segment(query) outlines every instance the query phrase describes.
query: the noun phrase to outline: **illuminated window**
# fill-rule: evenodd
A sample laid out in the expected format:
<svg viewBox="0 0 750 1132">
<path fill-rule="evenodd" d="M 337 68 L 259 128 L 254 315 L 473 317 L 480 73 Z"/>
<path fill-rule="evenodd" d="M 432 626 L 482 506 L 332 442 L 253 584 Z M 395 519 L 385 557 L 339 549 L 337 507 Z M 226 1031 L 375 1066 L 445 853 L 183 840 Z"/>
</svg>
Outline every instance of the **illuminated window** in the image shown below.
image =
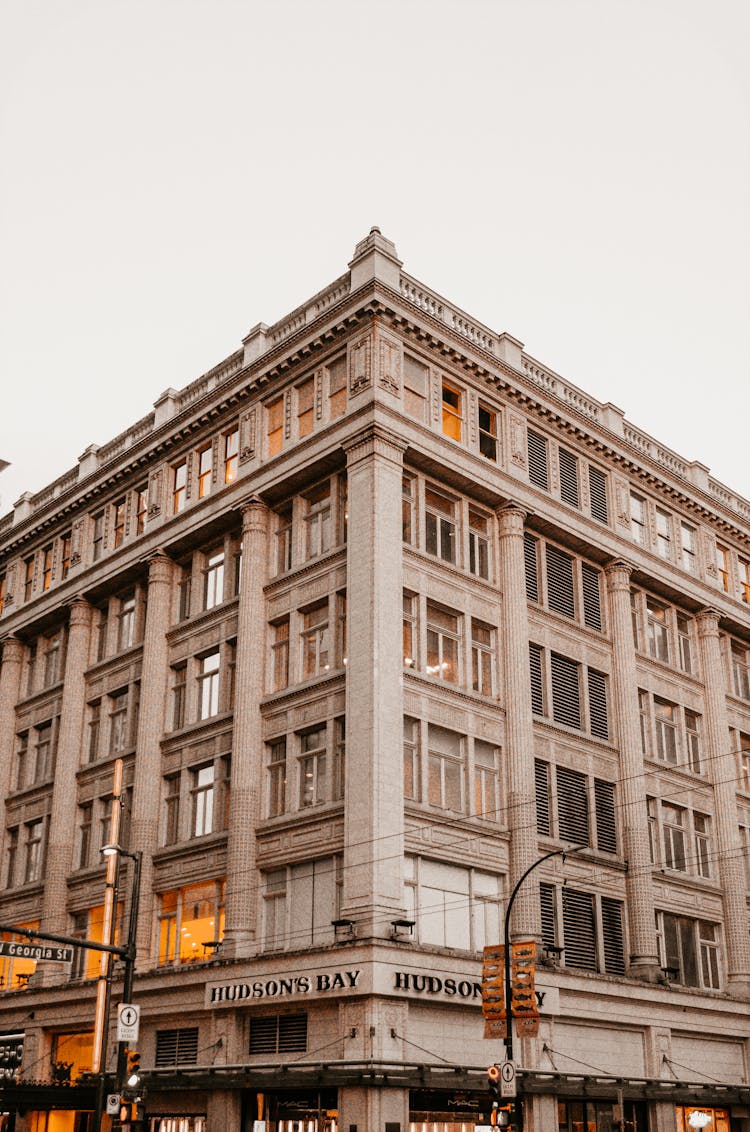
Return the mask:
<svg viewBox="0 0 750 1132">
<path fill-rule="evenodd" d="M 73 935 L 96 943 L 104 942 L 105 929 L 104 918 L 105 909 L 103 904 L 74 914 Z M 71 975 L 75 979 L 94 979 L 99 976 L 101 968 L 101 952 L 81 948 L 76 950 Z M 118 902 L 115 919 L 115 927 L 114 944 L 118 944 L 121 937 L 121 927 L 123 911 L 123 904 Z"/>
<path fill-rule="evenodd" d="M 184 460 L 173 467 L 172 472 L 173 476 L 172 493 L 172 498 L 173 504 L 172 508 L 174 515 L 180 512 L 185 508 L 187 488 L 187 462 Z"/>
<path fill-rule="evenodd" d="M 178 964 L 203 960 L 211 957 L 217 943 L 222 940 L 224 932 L 224 880 L 201 883 L 162 893 L 159 898 L 158 964 Z"/>
<path fill-rule="evenodd" d="M 123 542 L 125 537 L 126 513 L 127 509 L 126 499 L 117 500 L 113 506 L 113 544 L 115 548 L 119 547 Z"/>
<path fill-rule="evenodd" d="M 0 990 L 13 991 L 23 989 L 27 986 L 30 976 L 36 971 L 37 961 L 16 956 L 1 956 L 0 961 Z M 3 931 L 0 935 L 0 939 L 17 943 L 27 942 L 24 937 Z M 40 926 L 39 921 L 27 921 L 19 924 L 17 927 L 32 931 L 38 930 Z"/>
<path fill-rule="evenodd" d="M 747 604 L 750 604 L 750 561 L 744 559 L 740 557 L 738 559 L 738 566 L 741 600 Z M 0 610 L 2 608 L 0 603 Z"/>
<path fill-rule="evenodd" d="M 273 456 L 281 452 L 283 445 L 283 430 L 284 400 L 283 396 L 277 398 L 268 404 L 266 408 L 267 424 L 268 450 L 269 456 Z"/>
<path fill-rule="evenodd" d="M 237 427 L 224 435 L 224 482 L 228 483 L 232 482 L 236 479 L 238 471 L 239 437 L 239 428 Z"/>
<path fill-rule="evenodd" d="M 71 543 L 72 537 L 70 532 L 62 536 L 60 544 L 61 558 L 61 567 L 60 576 L 61 580 L 65 580 L 69 575 L 71 564 Z M 2 609 L 2 605 L 0 602 L 0 613 Z"/>
<path fill-rule="evenodd" d="M 442 428 L 443 434 L 455 440 L 460 441 L 462 437 L 462 394 L 457 388 L 444 381 L 442 385 Z"/>
<path fill-rule="evenodd" d="M 34 557 L 32 556 L 25 560 L 24 565 L 24 601 L 28 601 L 31 597 L 33 588 L 34 566 Z"/>
<path fill-rule="evenodd" d="M 198 498 L 205 498 L 210 492 L 213 467 L 213 445 L 209 445 L 198 451 Z"/>
<path fill-rule="evenodd" d="M 91 1072 L 93 1067 L 93 1053 L 94 1037 L 93 1033 L 71 1033 L 61 1032 L 53 1035 L 52 1056 L 52 1064 L 61 1064 L 65 1066 L 70 1066 L 68 1081 L 73 1082 L 83 1074 Z M 51 1117 L 49 1127 L 52 1132 L 53 1125 Z"/>
</svg>

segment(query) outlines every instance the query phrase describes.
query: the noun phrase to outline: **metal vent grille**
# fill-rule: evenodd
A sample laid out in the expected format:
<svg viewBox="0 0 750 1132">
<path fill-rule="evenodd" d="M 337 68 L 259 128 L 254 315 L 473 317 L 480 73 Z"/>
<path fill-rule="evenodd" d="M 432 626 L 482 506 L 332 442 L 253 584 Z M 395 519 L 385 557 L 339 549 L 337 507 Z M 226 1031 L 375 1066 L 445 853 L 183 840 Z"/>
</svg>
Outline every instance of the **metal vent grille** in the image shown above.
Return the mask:
<svg viewBox="0 0 750 1132">
<path fill-rule="evenodd" d="M 527 443 L 529 474 L 529 479 L 531 483 L 545 490 L 549 490 L 547 443 L 544 437 L 530 429 L 527 433 Z"/>
<path fill-rule="evenodd" d="M 594 898 L 592 894 L 581 892 L 565 887 L 562 892 L 565 962 L 566 966 L 593 971 L 597 969 Z"/>
<path fill-rule="evenodd" d="M 553 717 L 555 721 L 580 730 L 581 724 L 579 672 L 579 665 L 574 661 L 559 654 L 551 653 L 551 671 L 553 706 Z"/>
<path fill-rule="evenodd" d="M 560 496 L 563 501 L 576 508 L 580 508 L 578 474 L 578 461 L 576 457 L 565 449 L 559 448 L 560 485 Z"/>
<path fill-rule="evenodd" d="M 526 586 L 527 600 L 538 603 L 539 599 L 538 576 L 538 540 L 525 531 L 524 536 L 524 551 Z"/>
<path fill-rule="evenodd" d="M 307 1048 L 307 1014 L 285 1014 L 255 1018 L 251 1020 L 249 1054 L 272 1054 L 284 1052 L 305 1052 Z"/>
<path fill-rule="evenodd" d="M 601 632 L 602 626 L 601 609 L 600 572 L 583 561 L 581 565 L 584 614 L 584 622 L 587 627 Z"/>
<path fill-rule="evenodd" d="M 194 1027 L 180 1029 L 160 1030 L 156 1032 L 156 1043 L 155 1064 L 156 1068 L 180 1065 L 188 1065 L 197 1063 L 199 1028 Z"/>
<path fill-rule="evenodd" d="M 550 835 L 551 831 L 550 818 L 549 789 L 549 765 L 541 760 L 535 760 L 536 817 L 537 823 L 537 832 L 541 835 Z"/>
<path fill-rule="evenodd" d="M 601 852 L 617 853 L 617 841 L 615 815 L 614 784 L 596 778 L 594 784 L 597 833 L 597 847 Z"/>
<path fill-rule="evenodd" d="M 603 941 L 604 966 L 606 974 L 625 975 L 624 947 L 622 917 L 622 904 L 618 901 L 602 896 L 601 905 Z"/>
<path fill-rule="evenodd" d="M 589 465 L 589 480 L 591 515 L 596 520 L 604 524 L 608 524 L 607 480 L 605 474 L 596 467 Z"/>
<path fill-rule="evenodd" d="M 549 947 L 555 947 L 557 943 L 555 924 L 555 887 L 542 881 L 539 886 L 542 938 L 543 945 Z"/>
<path fill-rule="evenodd" d="M 536 715 L 544 715 L 544 701 L 542 677 L 541 656 L 541 647 L 530 642 L 529 647 L 530 679 L 531 685 L 532 712 Z"/>
<path fill-rule="evenodd" d="M 562 767 L 557 767 L 556 777 L 557 781 L 557 793 L 559 837 L 564 840 L 569 840 L 581 845 L 587 845 L 589 841 L 589 810 L 586 780 L 584 774 Z"/>
<path fill-rule="evenodd" d="M 606 687 L 606 677 L 601 673 L 589 668 L 588 673 L 588 687 L 590 726 L 591 733 L 597 737 L 605 740 L 609 738 L 608 723 L 608 713 Z"/>
<path fill-rule="evenodd" d="M 575 617 L 575 598 L 573 568 L 573 558 L 551 545 L 546 544 L 547 587 L 548 603 L 550 609 L 572 619 Z"/>
</svg>

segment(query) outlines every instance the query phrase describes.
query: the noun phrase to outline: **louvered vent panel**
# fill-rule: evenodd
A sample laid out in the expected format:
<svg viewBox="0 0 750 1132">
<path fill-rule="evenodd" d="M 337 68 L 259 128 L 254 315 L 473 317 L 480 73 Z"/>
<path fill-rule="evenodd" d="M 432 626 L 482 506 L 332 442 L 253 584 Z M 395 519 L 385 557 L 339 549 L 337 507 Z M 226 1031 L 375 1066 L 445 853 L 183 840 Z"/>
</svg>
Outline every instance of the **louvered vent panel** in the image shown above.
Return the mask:
<svg viewBox="0 0 750 1132">
<path fill-rule="evenodd" d="M 547 835 L 551 834 L 549 796 L 549 765 L 541 760 L 535 760 L 536 813 L 537 821 L 537 832 L 541 835 Z"/>
<path fill-rule="evenodd" d="M 197 1027 L 165 1030 L 156 1032 L 156 1043 L 155 1064 L 156 1068 L 167 1066 L 196 1064 L 197 1060 L 199 1031 Z"/>
<path fill-rule="evenodd" d="M 564 953 L 566 966 L 593 971 L 597 971 L 594 905 L 593 895 L 564 887 L 562 893 L 563 909 Z"/>
<path fill-rule="evenodd" d="M 604 964 L 606 973 L 614 975 L 625 975 L 625 966 L 624 947 L 622 917 L 622 906 L 620 902 L 607 897 L 601 897 Z"/>
<path fill-rule="evenodd" d="M 584 623 L 589 628 L 601 631 L 602 627 L 601 608 L 600 574 L 596 569 L 585 562 L 581 564 L 584 613 Z"/>
<path fill-rule="evenodd" d="M 551 656 L 551 669 L 553 704 L 553 717 L 556 722 L 580 729 L 581 725 L 580 704 L 579 665 L 575 662 L 554 652 Z"/>
<path fill-rule="evenodd" d="M 555 947 L 557 943 L 555 927 L 555 891 L 553 886 L 542 882 L 539 886 L 542 938 L 543 945 L 549 947 Z"/>
<path fill-rule="evenodd" d="M 541 655 L 541 650 L 540 646 L 530 643 L 529 648 L 530 679 L 531 685 L 532 711 L 535 715 L 544 715 L 544 702 L 542 678 Z"/>
<path fill-rule="evenodd" d="M 596 736 L 605 740 L 609 738 L 608 721 L 608 710 L 606 688 L 606 677 L 601 673 L 589 668 L 588 673 L 588 687 L 590 726 L 591 733 Z"/>
<path fill-rule="evenodd" d="M 589 841 L 589 812 L 586 779 L 584 775 L 564 767 L 557 767 L 556 777 L 557 783 L 558 823 L 559 835 L 561 839 L 568 840 L 580 845 L 587 845 Z"/>
<path fill-rule="evenodd" d="M 563 501 L 576 508 L 580 507 L 579 494 L 578 471 L 578 462 L 576 457 L 561 447 L 559 453 L 560 483 L 560 496 Z"/>
<path fill-rule="evenodd" d="M 573 575 L 573 559 L 569 556 L 548 543 L 546 550 L 547 582 L 547 592 L 549 608 L 570 618 L 575 618 L 574 580 Z"/>
<path fill-rule="evenodd" d="M 527 532 L 524 535 L 524 547 L 526 590 L 528 600 L 537 603 L 539 599 L 538 582 L 538 540 Z"/>
<path fill-rule="evenodd" d="M 591 511 L 592 517 L 604 524 L 608 524 L 607 480 L 605 474 L 599 469 L 589 464 L 589 480 Z"/>
<path fill-rule="evenodd" d="M 294 1015 L 282 1015 L 279 1019 L 279 1033 L 278 1052 L 305 1052 L 307 1048 L 307 1014 L 296 1014 Z"/>
<path fill-rule="evenodd" d="M 529 473 L 530 482 L 545 490 L 549 490 L 547 445 L 545 438 L 529 428 L 527 435 L 527 442 Z"/>
<path fill-rule="evenodd" d="M 615 816 L 614 789 L 614 784 L 602 780 L 594 779 L 597 834 L 597 848 L 601 851 L 611 853 L 617 853 L 617 842 Z"/>
<path fill-rule="evenodd" d="M 269 1016 L 267 1017 L 255 1018 L 251 1019 L 249 1054 L 271 1054 L 277 1052 L 278 1024 L 278 1016 Z"/>
</svg>

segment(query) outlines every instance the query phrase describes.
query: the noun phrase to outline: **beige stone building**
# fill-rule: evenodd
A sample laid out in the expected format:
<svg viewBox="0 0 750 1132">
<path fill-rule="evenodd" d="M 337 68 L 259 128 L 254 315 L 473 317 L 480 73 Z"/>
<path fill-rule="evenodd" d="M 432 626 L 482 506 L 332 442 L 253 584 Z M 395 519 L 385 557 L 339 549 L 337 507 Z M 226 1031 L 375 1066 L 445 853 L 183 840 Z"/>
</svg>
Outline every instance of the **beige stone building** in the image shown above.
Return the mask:
<svg viewBox="0 0 750 1132">
<path fill-rule="evenodd" d="M 750 503 L 530 356 L 516 338 L 485 327 L 405 272 L 392 243 L 375 228 L 357 246 L 347 272 L 273 326 L 255 325 L 236 352 L 183 390 L 166 389 L 148 415 L 0 519 L 0 811 L 2 815 L 0 1045 L 2 1127 L 47 1132 L 81 1132 L 94 1126 L 98 952 L 75 948 L 72 962 L 38 957 L 13 929 L 106 943 L 105 895 L 115 901 L 99 848 L 112 840 L 116 766 L 123 766 L 118 946 L 127 938 L 135 857 L 143 862 L 132 928 L 145 1118 L 149 1132 L 466 1132 L 491 1120 L 486 1066 L 504 1059 L 502 1041 L 484 1039 L 480 986 L 482 948 L 501 939 L 508 895 L 527 869 L 513 906 L 511 938 L 538 942 L 539 1035 L 514 1041 L 524 1127 L 532 1132 L 629 1131 L 745 1128 L 750 1105 L 748 879 L 750 824 Z M 106 1066 L 114 1070 L 123 969 L 114 964 Z"/>
</svg>

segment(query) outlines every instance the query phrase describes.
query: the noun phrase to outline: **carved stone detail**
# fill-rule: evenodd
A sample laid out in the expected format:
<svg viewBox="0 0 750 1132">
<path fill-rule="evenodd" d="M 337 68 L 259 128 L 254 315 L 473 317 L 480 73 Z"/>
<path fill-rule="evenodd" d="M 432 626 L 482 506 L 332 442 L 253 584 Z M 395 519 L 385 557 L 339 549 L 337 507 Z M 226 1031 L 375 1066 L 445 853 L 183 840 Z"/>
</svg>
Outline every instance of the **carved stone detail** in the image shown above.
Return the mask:
<svg viewBox="0 0 750 1132">
<path fill-rule="evenodd" d="M 400 343 L 381 335 L 380 339 L 379 362 L 379 386 L 400 397 L 401 386 L 402 354 Z"/>
<path fill-rule="evenodd" d="M 372 381 L 371 364 L 371 340 L 369 335 L 351 346 L 349 357 L 349 396 L 355 395 L 370 386 Z"/>
<path fill-rule="evenodd" d="M 148 517 L 151 518 L 158 516 L 161 511 L 161 504 L 163 473 L 162 469 L 158 469 L 151 477 L 149 482 L 148 491 L 149 506 L 148 511 Z"/>
<path fill-rule="evenodd" d="M 518 466 L 525 469 L 527 464 L 526 442 L 526 423 L 524 418 L 512 412 L 509 417 L 510 441 L 510 449 L 511 461 Z"/>
<path fill-rule="evenodd" d="M 240 446 L 239 463 L 245 463 L 255 458 L 256 450 L 256 409 L 252 408 L 243 413 L 240 420 Z"/>
</svg>

